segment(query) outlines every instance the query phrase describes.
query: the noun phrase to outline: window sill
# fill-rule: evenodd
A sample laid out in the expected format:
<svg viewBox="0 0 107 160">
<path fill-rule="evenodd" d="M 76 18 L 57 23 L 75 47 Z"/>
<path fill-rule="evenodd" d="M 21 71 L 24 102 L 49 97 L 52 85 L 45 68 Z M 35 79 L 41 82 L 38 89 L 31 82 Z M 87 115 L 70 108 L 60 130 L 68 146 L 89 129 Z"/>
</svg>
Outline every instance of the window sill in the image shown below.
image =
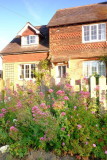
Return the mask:
<svg viewBox="0 0 107 160">
<path fill-rule="evenodd" d="M 102 42 L 106 42 L 106 40 L 99 40 L 95 41 L 86 41 L 88 42 L 83 41 L 81 42 L 85 44 L 86 43 L 93 43 Z"/>
</svg>

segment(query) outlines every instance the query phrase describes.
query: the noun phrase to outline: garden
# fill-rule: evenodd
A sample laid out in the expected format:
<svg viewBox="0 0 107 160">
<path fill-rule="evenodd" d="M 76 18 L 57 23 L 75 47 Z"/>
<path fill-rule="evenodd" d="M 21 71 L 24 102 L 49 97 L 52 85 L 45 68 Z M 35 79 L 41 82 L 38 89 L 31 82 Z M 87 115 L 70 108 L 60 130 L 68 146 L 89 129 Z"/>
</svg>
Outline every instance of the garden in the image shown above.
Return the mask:
<svg viewBox="0 0 107 160">
<path fill-rule="evenodd" d="M 59 156 L 68 155 L 73 156 L 77 159 L 82 160 L 88 159 L 93 160 L 107 160 L 107 113 L 100 112 L 100 103 L 90 98 L 90 93 L 85 90 L 79 92 L 75 92 L 72 86 L 67 82 L 63 85 L 62 83 L 57 85 L 50 83 L 49 79 L 49 75 L 44 77 L 45 83 L 45 89 L 41 88 L 41 83 L 40 79 L 43 74 L 39 74 L 38 78 L 39 80 L 37 84 L 32 81 L 28 81 L 24 87 L 17 85 L 17 89 L 13 91 L 12 89 L 6 88 L 0 93 L 0 146 L 9 145 L 8 151 L 12 157 L 16 157 L 20 159 L 28 155 L 29 152 L 33 150 L 37 151 L 42 149 L 47 152 L 51 152 Z"/>
<path fill-rule="evenodd" d="M 74 92 L 73 87 L 68 84 L 62 85 L 60 84 L 51 86 L 45 93 L 40 91 L 40 88 L 31 81 L 29 81 L 26 88 L 17 85 L 17 91 L 13 91 L 7 88 L 1 93 L 0 98 L 0 146 L 9 145 L 9 151 L 11 155 L 17 157 L 21 158 L 27 155 L 31 149 L 36 150 L 42 149 L 46 151 L 50 151 L 60 156 L 61 155 L 70 154 L 68 155 L 74 156 L 78 159 L 82 159 L 85 157 L 97 158 L 102 159 L 107 159 L 107 113 L 103 114 L 99 112 L 99 105 L 93 101 L 90 97 L 90 93 L 86 91 Z"/>
</svg>

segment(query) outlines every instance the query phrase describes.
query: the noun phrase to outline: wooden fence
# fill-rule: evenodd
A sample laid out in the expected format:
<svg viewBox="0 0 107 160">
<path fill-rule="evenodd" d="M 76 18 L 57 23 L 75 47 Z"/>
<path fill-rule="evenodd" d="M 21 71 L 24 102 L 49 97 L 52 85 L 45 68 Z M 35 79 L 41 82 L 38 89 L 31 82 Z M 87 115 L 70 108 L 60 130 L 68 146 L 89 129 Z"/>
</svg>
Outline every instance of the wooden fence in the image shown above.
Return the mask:
<svg viewBox="0 0 107 160">
<path fill-rule="evenodd" d="M 95 98 L 99 97 L 99 100 L 104 108 L 105 109 L 107 110 L 107 97 L 106 99 L 107 95 L 106 92 L 107 88 L 106 81 L 106 77 L 102 76 L 98 79 L 96 79 L 93 75 L 88 82 L 88 79 L 84 78 L 81 79 L 78 85 L 76 84 L 77 82 L 73 79 L 72 78 L 70 82 L 71 86 L 73 86 L 75 91 L 80 91 L 85 90 L 90 92 L 91 98 Z"/>
<path fill-rule="evenodd" d="M 98 81 L 96 79 L 93 75 L 90 79 L 90 81 L 87 80 L 89 79 L 83 78 L 77 83 L 76 80 L 72 79 L 70 81 L 71 86 L 73 86 L 75 91 L 80 91 L 85 90 L 90 92 L 91 96 L 91 98 L 95 98 L 99 97 L 99 100 L 105 109 L 107 110 L 107 94 L 106 92 L 107 88 L 106 81 L 106 77 L 102 76 L 101 76 Z M 0 93 L 4 88 L 4 86 L 6 86 L 7 88 L 11 88 L 10 82 L 8 79 L 5 83 L 5 85 L 4 84 L 4 83 L 3 79 L 0 79 Z"/>
</svg>

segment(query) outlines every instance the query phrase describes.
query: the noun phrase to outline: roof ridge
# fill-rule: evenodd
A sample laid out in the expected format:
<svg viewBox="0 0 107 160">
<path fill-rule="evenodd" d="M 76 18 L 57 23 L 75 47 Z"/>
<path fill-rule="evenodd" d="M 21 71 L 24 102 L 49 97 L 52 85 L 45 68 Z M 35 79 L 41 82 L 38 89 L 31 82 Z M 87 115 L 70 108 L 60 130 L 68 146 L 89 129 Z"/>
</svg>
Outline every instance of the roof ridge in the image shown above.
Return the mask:
<svg viewBox="0 0 107 160">
<path fill-rule="evenodd" d="M 96 5 L 105 3 L 103 2 L 99 3 L 96 3 L 87 5 L 79 6 L 72 7 L 68 8 L 58 9 L 57 11 L 65 10 L 70 9 L 80 8 L 83 7 Z M 107 2 L 106 0 L 105 2 Z"/>
</svg>

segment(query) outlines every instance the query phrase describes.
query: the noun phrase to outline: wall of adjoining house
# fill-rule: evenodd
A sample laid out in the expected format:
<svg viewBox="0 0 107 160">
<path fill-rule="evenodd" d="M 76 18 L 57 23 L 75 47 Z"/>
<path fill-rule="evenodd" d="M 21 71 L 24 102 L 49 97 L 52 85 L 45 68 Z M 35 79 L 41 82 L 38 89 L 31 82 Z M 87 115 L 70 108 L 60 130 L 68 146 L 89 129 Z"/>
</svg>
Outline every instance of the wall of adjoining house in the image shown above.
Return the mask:
<svg viewBox="0 0 107 160">
<path fill-rule="evenodd" d="M 47 58 L 47 54 L 46 52 L 44 53 L 32 53 L 28 54 L 14 55 L 8 55 L 3 57 L 3 78 L 5 81 L 5 82 L 9 79 L 11 80 L 9 81 L 13 84 L 12 85 L 16 86 L 16 84 L 23 85 L 24 85 L 25 81 L 19 79 L 19 65 L 22 64 L 31 64 L 33 63 L 38 64 L 41 60 L 45 60 Z"/>
<path fill-rule="evenodd" d="M 64 57 L 69 59 L 69 68 L 67 68 L 67 72 L 69 73 L 70 77 L 76 79 L 80 79 L 83 75 L 83 61 L 88 60 L 98 60 L 98 57 L 105 55 L 107 55 L 107 42 L 105 41 L 99 42 L 83 43 L 82 40 L 82 25 L 71 25 L 67 26 L 63 26 L 55 27 L 49 29 L 49 33 L 50 37 L 49 36 L 50 42 L 50 54 L 52 58 L 53 59 L 58 57 L 62 57 L 64 61 Z M 53 76 L 55 77 L 56 73 L 55 69 L 54 67 L 51 71 Z M 106 23 L 106 40 L 107 38 L 107 22 L 103 22 L 101 23 Z M 97 22 L 96 24 L 98 24 Z"/>
<path fill-rule="evenodd" d="M 83 61 L 86 59 L 72 59 L 74 60 L 69 60 L 67 67 L 67 71 L 66 69 L 67 73 L 67 78 L 69 79 L 73 79 L 78 80 L 82 78 L 83 78 Z M 55 80 L 57 78 L 56 71 L 57 64 L 58 65 L 61 63 L 57 63 L 56 66 L 55 64 L 51 70 L 51 74 L 54 78 Z"/>
</svg>

